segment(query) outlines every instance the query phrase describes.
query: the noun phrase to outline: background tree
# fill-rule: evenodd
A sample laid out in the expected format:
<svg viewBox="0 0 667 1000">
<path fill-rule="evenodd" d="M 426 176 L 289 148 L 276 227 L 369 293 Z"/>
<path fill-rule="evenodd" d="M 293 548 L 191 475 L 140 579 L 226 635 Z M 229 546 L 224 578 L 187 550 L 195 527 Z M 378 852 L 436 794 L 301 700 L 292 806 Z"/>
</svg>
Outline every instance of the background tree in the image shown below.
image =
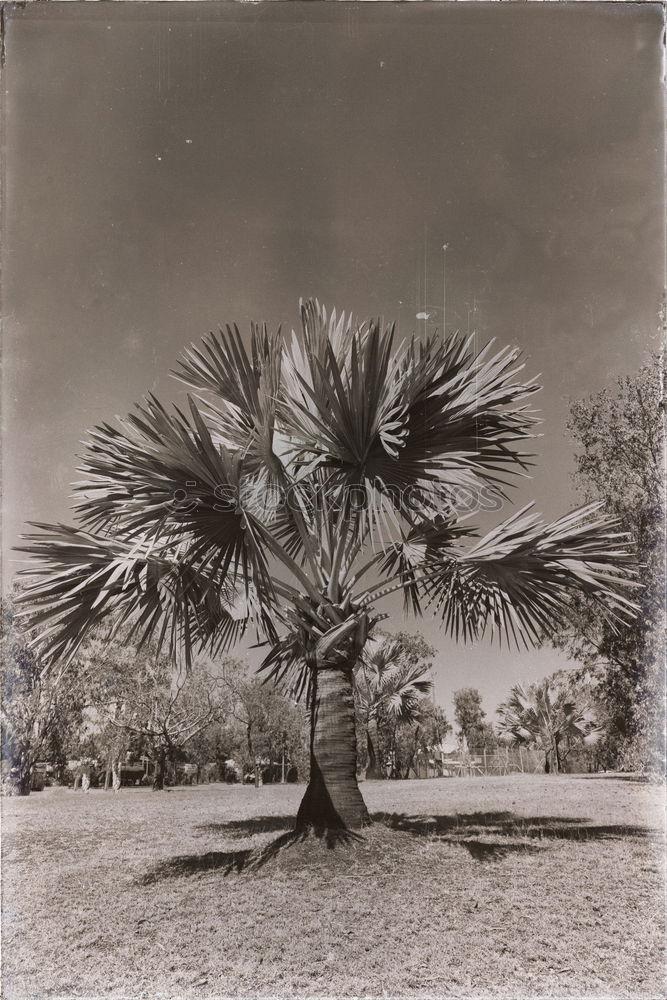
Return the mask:
<svg viewBox="0 0 667 1000">
<path fill-rule="evenodd" d="M 221 683 L 228 696 L 226 709 L 229 717 L 234 719 L 238 726 L 234 750 L 245 771 L 253 773 L 255 786 L 260 787 L 263 772 L 272 765 L 280 768 L 281 780 L 285 780 L 288 770 L 293 767 L 304 777 L 307 765 L 305 730 L 305 717 L 303 711 L 271 685 L 264 684 L 256 677 L 249 677 L 246 665 L 228 658 L 223 665 Z"/>
<path fill-rule="evenodd" d="M 642 588 L 638 593 L 639 615 L 622 626 L 613 625 L 586 593 L 573 593 L 566 622 L 550 639 L 583 666 L 580 673 L 582 679 L 595 677 L 599 683 L 599 704 L 606 717 L 606 736 L 600 749 L 608 766 L 662 772 L 664 768 L 665 683 L 664 663 L 665 643 L 664 508 L 663 458 L 664 430 L 663 365 L 657 356 L 641 368 L 636 376 L 619 378 L 614 389 L 607 389 L 572 405 L 569 427 L 581 449 L 576 456 L 575 482 L 587 500 L 604 500 L 607 509 L 615 513 L 635 544 Z"/>
<path fill-rule="evenodd" d="M 413 770 L 416 774 L 419 767 L 420 759 L 424 757 L 428 760 L 433 753 L 440 748 L 447 735 L 452 729 L 442 708 L 434 703 L 428 698 L 420 698 L 414 718 L 395 727 L 393 741 L 393 777 L 408 778 Z"/>
<path fill-rule="evenodd" d="M 184 750 L 193 740 L 220 718 L 223 708 L 216 680 L 197 663 L 189 673 L 175 674 L 171 663 L 165 656 L 160 657 L 155 646 L 137 647 L 128 642 L 126 637 L 111 639 L 94 636 L 79 651 L 75 668 L 82 682 L 86 685 L 90 702 L 97 714 L 97 743 L 107 762 L 106 788 L 110 773 L 115 778 L 114 787 L 118 788 L 121 760 L 133 743 L 135 755 L 145 755 L 152 760 L 154 768 L 153 789 L 164 789 L 167 764 L 182 758 Z"/>
<path fill-rule="evenodd" d="M 59 675 L 56 670 L 48 670 L 29 646 L 29 637 L 16 614 L 14 596 L 3 599 L 2 616 L 2 669 L 0 673 L 0 716 L 2 727 L 2 757 L 8 770 L 7 789 L 19 795 L 29 795 L 34 765 L 40 761 L 54 762 L 62 772 L 69 748 L 82 721 L 85 704 L 85 692 L 74 673 Z"/>
<path fill-rule="evenodd" d="M 192 740 L 212 725 L 220 716 L 222 709 L 213 679 L 199 667 L 178 678 L 173 675 L 170 664 L 164 662 L 144 663 L 143 668 L 125 681 L 118 693 L 118 700 L 107 720 L 113 727 L 138 738 L 154 764 L 153 790 L 164 790 L 167 764 L 176 762 L 184 757 L 184 752 Z M 121 707 L 119 714 L 115 708 L 119 703 Z"/>
<path fill-rule="evenodd" d="M 578 747 L 589 747 L 595 745 L 603 735 L 596 723 L 595 716 L 589 704 L 577 704 L 574 693 L 570 687 L 557 684 L 548 678 L 538 683 L 525 687 L 519 684 L 512 688 L 509 698 L 497 709 L 500 718 L 499 729 L 504 737 L 514 744 L 535 748 L 545 754 L 545 773 L 559 773 L 569 753 Z"/>
<path fill-rule="evenodd" d="M 396 769 L 396 741 L 398 727 L 411 727 L 419 718 L 421 702 L 432 687 L 429 672 L 435 651 L 422 636 L 402 632 L 382 637 L 370 642 L 357 665 L 354 676 L 355 709 L 365 744 L 368 763 L 366 771 L 366 779 L 387 778 L 386 762 L 393 761 Z"/>
<path fill-rule="evenodd" d="M 129 750 L 132 735 L 120 725 L 127 693 L 136 682 L 135 669 L 141 675 L 141 658 L 136 646 L 123 637 L 110 638 L 105 629 L 100 627 L 91 631 L 78 650 L 71 670 L 85 690 L 88 709 L 86 723 L 81 732 L 80 746 L 74 754 L 76 758 L 84 756 L 94 758 L 105 765 L 104 791 L 112 788 L 117 793 L 121 786 L 120 768 Z"/>
<path fill-rule="evenodd" d="M 233 732 L 236 736 L 236 729 L 225 713 L 222 720 L 216 721 L 191 738 L 187 746 L 187 761 L 197 766 L 197 781 L 224 780 L 227 774 L 226 761 L 234 757 L 234 751 L 235 739 L 228 736 Z"/>
<path fill-rule="evenodd" d="M 209 335 L 183 355 L 176 375 L 197 393 L 186 410 L 167 411 L 152 395 L 117 427 L 105 424 L 92 431 L 76 488 L 77 527 L 39 524 L 26 549 L 34 558 L 29 574 L 36 578 L 26 595 L 42 633 L 42 656 L 67 662 L 92 628 L 112 613 L 142 639 L 152 636 L 188 667 L 198 649 L 215 658 L 251 627 L 267 645 L 266 674 L 308 696 L 310 707 L 310 780 L 296 818 L 297 827 L 357 828 L 370 821 L 357 781 L 353 670 L 382 615 L 375 606 L 394 591 L 403 591 L 409 611 L 431 608 L 457 640 L 477 640 L 487 631 L 506 631 L 512 641 L 530 643 L 560 620 L 570 592 L 583 587 L 612 615 L 632 612 L 622 566 L 630 561 L 610 522 L 592 505 L 546 525 L 524 508 L 479 539 L 469 520 L 459 520 L 453 499 L 461 488 L 504 494 L 514 475 L 527 469 L 521 442 L 533 435 L 535 419 L 525 403 L 538 386 L 524 377 L 516 349 L 474 351 L 473 341 L 456 334 L 395 342 L 393 326 L 330 315 L 314 301 L 301 304 L 302 331 L 289 337 L 252 325 L 248 347 L 235 327 Z"/>
<path fill-rule="evenodd" d="M 465 738 L 468 748 L 472 750 L 494 750 L 497 745 L 497 739 L 491 724 L 485 721 L 486 714 L 481 705 L 482 700 L 480 692 L 476 689 L 468 687 L 455 691 L 453 696 L 455 711 L 455 721 L 458 727 L 458 735 L 460 739 Z"/>
</svg>

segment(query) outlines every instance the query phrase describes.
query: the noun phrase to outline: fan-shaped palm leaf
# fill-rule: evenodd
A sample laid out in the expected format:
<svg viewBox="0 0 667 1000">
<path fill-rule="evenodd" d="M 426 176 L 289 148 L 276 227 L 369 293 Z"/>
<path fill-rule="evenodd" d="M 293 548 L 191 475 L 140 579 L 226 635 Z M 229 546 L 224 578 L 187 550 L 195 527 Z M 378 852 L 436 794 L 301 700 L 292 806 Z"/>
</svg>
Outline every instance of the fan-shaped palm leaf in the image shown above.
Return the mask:
<svg viewBox="0 0 667 1000">
<path fill-rule="evenodd" d="M 439 612 L 449 633 L 465 641 L 478 640 L 486 631 L 512 639 L 517 646 L 538 642 L 540 633 L 560 622 L 568 607 L 568 595 L 575 590 L 588 591 L 611 618 L 621 621 L 633 615 L 637 608 L 627 596 L 628 588 L 639 585 L 628 578 L 633 559 L 624 533 L 614 532 L 614 522 L 599 515 L 600 504 L 590 504 L 544 526 L 537 515 L 528 515 L 529 506 L 508 518 L 467 551 L 455 551 L 445 523 L 441 543 L 436 536 L 393 548 L 387 555 L 382 568 L 398 575 L 402 588 L 415 597 L 413 607 L 428 606 Z M 354 598 L 358 603 L 373 602 L 391 589 L 397 589 L 395 584 L 371 589 Z"/>
<path fill-rule="evenodd" d="M 305 468 L 322 467 L 338 471 L 347 484 L 380 490 L 414 514 L 414 495 L 405 496 L 412 488 L 421 487 L 431 510 L 458 487 L 492 483 L 498 489 L 503 471 L 520 471 L 524 459 L 516 452 L 516 443 L 528 436 L 535 418 L 516 403 L 539 387 L 516 380 L 523 366 L 516 366 L 517 352 L 506 349 L 487 359 L 485 350 L 475 357 L 461 338 L 455 335 L 444 341 L 413 342 L 392 354 L 393 328 L 373 324 L 353 330 L 349 354 L 340 360 L 324 332 L 324 358 L 303 350 L 290 360 L 293 382 L 285 391 L 280 417 L 291 430 L 292 449 Z"/>
<path fill-rule="evenodd" d="M 182 649 L 188 668 L 195 648 L 221 649 L 231 646 L 242 634 L 251 618 L 233 613 L 234 592 L 228 583 L 207 573 L 206 568 L 196 568 L 176 550 L 144 542 L 125 542 L 110 538 L 101 538 L 80 530 L 63 526 L 36 525 L 43 533 L 26 537 L 29 544 L 20 549 L 40 559 L 24 573 L 35 581 L 25 587 L 20 599 L 27 607 L 24 616 L 28 627 L 38 629 L 40 654 L 46 661 L 69 660 L 89 633 L 104 620 L 113 622 L 114 631 L 129 625 L 128 638 L 137 635 L 141 644 L 154 639 L 158 649 L 166 647 L 174 659 Z M 258 621 L 273 635 L 270 617 L 265 614 Z"/>
<path fill-rule="evenodd" d="M 390 636 L 382 639 L 378 638 L 369 640 L 369 646 L 357 665 L 355 673 L 355 693 L 362 712 L 366 717 L 375 717 L 382 708 L 398 721 L 412 721 L 418 712 L 420 700 L 432 689 L 432 682 L 428 674 L 428 668 L 422 663 L 410 663 L 405 656 L 401 641 Z"/>
<path fill-rule="evenodd" d="M 273 601 L 272 586 L 261 536 L 261 523 L 244 504 L 245 480 L 241 455 L 214 445 L 199 410 L 191 399 L 191 422 L 178 409 L 171 415 L 152 397 L 120 423 L 120 429 L 105 424 L 93 432 L 80 470 L 86 478 L 75 486 L 77 501 L 74 509 L 87 528 L 102 529 L 124 539 L 166 538 L 173 544 L 187 543 L 187 559 L 195 565 L 206 563 L 212 576 L 228 580 L 234 587 L 238 582 L 251 583 L 264 600 Z"/>
<path fill-rule="evenodd" d="M 211 394 L 213 398 L 206 401 L 205 412 L 211 423 L 213 437 L 227 447 L 244 455 L 246 469 L 262 478 L 270 477 L 273 481 L 282 482 L 282 469 L 279 457 L 274 449 L 276 405 L 280 388 L 282 354 L 282 333 L 270 334 L 266 326 L 251 325 L 249 354 L 236 325 L 203 338 L 200 347 L 193 345 L 185 352 L 173 374 L 188 385 Z"/>
</svg>

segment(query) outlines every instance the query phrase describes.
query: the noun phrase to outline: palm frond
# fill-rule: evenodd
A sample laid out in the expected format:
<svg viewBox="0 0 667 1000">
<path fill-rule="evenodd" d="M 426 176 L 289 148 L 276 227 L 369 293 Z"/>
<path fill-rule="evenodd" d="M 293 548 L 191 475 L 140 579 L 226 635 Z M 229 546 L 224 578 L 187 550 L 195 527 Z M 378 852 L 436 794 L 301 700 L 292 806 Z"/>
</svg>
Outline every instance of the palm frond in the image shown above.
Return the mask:
<svg viewBox="0 0 667 1000">
<path fill-rule="evenodd" d="M 75 511 L 86 528 L 104 531 L 126 540 L 144 540 L 158 537 L 173 544 L 187 543 L 187 559 L 192 565 L 207 564 L 213 577 L 251 585 L 271 602 L 273 594 L 259 522 L 248 502 L 247 487 L 254 481 L 245 477 L 242 457 L 237 453 L 215 446 L 197 405 L 190 399 L 191 420 L 178 410 L 169 414 L 153 396 L 120 423 L 120 429 L 106 424 L 92 432 L 80 472 L 86 477 L 75 485 Z"/>
<path fill-rule="evenodd" d="M 401 539 L 388 546 L 378 557 L 378 570 L 391 586 L 398 579 L 403 589 L 405 611 L 418 615 L 422 614 L 422 597 L 429 594 L 428 572 L 458 556 L 457 543 L 463 537 L 476 535 L 474 526 L 458 523 L 455 518 L 440 515 L 432 518 L 422 518 L 410 530 L 401 533 Z M 366 594 L 356 600 L 369 599 L 373 602 L 383 596 L 383 590 L 380 586 L 370 597 Z"/>
<path fill-rule="evenodd" d="M 34 581 L 25 587 L 20 600 L 26 607 L 23 617 L 28 627 L 37 630 L 36 644 L 44 661 L 69 660 L 92 630 L 105 621 L 112 624 L 114 633 L 123 628 L 128 639 L 137 636 L 141 645 L 153 640 L 158 650 L 166 649 L 174 661 L 182 654 L 189 670 L 194 651 L 212 648 L 219 650 L 231 646 L 245 630 L 250 619 L 233 613 L 234 591 L 203 567 L 197 568 L 176 549 L 144 542 L 124 542 L 117 539 L 97 537 L 79 529 L 60 525 L 35 524 L 41 533 L 26 536 L 27 545 L 20 548 L 37 559 L 22 575 Z M 270 619 L 265 616 L 260 624 L 272 634 Z"/>
<path fill-rule="evenodd" d="M 552 690 L 549 678 L 527 687 L 521 684 L 514 685 L 507 700 L 498 708 L 500 733 L 517 744 L 535 745 L 545 750 L 553 749 L 554 745 L 564 740 L 571 744 L 595 745 L 604 736 L 604 730 L 596 724 L 595 713 L 586 705 L 580 705 L 571 691 Z"/>
<path fill-rule="evenodd" d="M 246 457 L 246 466 L 256 472 L 269 473 L 278 480 L 281 476 L 281 463 L 274 449 L 276 403 L 280 390 L 282 351 L 282 337 L 280 331 L 269 333 L 267 326 L 251 325 L 249 353 L 236 325 L 203 338 L 200 346 L 191 345 L 184 353 L 172 375 L 187 385 L 211 393 L 214 401 L 208 400 L 206 411 L 211 420 L 214 435 L 228 448 L 241 452 Z"/>
<path fill-rule="evenodd" d="M 355 694 L 362 711 L 370 717 L 382 710 L 400 722 L 414 721 L 418 716 L 422 701 L 432 688 L 432 682 L 424 663 L 413 663 L 406 659 L 404 648 L 400 638 L 388 637 L 371 639 L 359 660 L 355 672 Z"/>
<path fill-rule="evenodd" d="M 321 467 L 337 471 L 345 483 L 379 490 L 414 515 L 415 495 L 406 496 L 417 486 L 423 491 L 421 502 L 431 513 L 460 486 L 474 488 L 484 483 L 500 490 L 504 474 L 524 470 L 527 458 L 516 451 L 519 440 L 532 436 L 533 416 L 518 402 L 539 387 L 521 380 L 517 352 L 507 348 L 490 357 L 488 347 L 475 357 L 466 341 L 457 335 L 445 339 L 412 340 L 406 348 L 393 349 L 393 329 L 374 322 L 347 330 L 348 353 L 341 355 L 332 343 L 326 324 L 318 323 L 288 348 L 290 374 L 280 412 L 295 457 L 306 470 Z"/>
<path fill-rule="evenodd" d="M 626 535 L 615 530 L 616 521 L 598 515 L 601 504 L 591 504 L 574 511 L 546 526 L 525 508 L 509 518 L 443 571 L 443 578 L 433 577 L 427 585 L 432 605 L 441 612 L 446 625 L 453 634 L 468 639 L 477 639 L 488 629 L 499 636 L 508 636 L 515 646 L 537 644 L 540 634 L 561 623 L 568 610 L 568 596 L 572 591 L 583 590 L 591 594 L 611 621 L 621 622 L 632 618 L 637 609 L 629 597 L 630 590 L 639 586 L 633 578 L 631 553 Z"/>
<path fill-rule="evenodd" d="M 297 627 L 275 641 L 259 667 L 259 672 L 265 674 L 264 683 L 271 682 L 284 693 L 298 702 L 306 695 L 306 701 L 309 705 L 312 686 L 312 674 L 306 660 L 307 652 L 307 644 L 303 631 Z"/>
<path fill-rule="evenodd" d="M 541 635 L 558 625 L 568 613 L 568 595 L 581 590 L 590 594 L 613 625 L 632 619 L 638 609 L 629 596 L 638 586 L 633 569 L 633 557 L 626 534 L 615 530 L 618 522 L 600 515 L 600 503 L 586 505 L 547 525 L 525 507 L 491 531 L 467 552 L 454 549 L 443 524 L 443 544 L 420 542 L 411 545 L 408 540 L 388 551 L 383 571 L 396 573 L 399 583 L 378 587 L 355 597 L 357 603 L 373 603 L 394 590 L 404 588 L 413 607 L 420 611 L 426 605 L 440 614 L 447 630 L 456 640 L 475 641 L 488 631 L 520 647 L 538 643 Z"/>
</svg>

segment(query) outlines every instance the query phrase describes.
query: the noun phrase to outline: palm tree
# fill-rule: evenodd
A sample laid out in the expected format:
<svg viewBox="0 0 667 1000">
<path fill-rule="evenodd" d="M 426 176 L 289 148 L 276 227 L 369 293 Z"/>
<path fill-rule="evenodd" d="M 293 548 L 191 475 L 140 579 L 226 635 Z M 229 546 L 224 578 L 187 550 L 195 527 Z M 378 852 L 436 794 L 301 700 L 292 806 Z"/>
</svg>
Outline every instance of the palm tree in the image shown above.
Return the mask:
<svg viewBox="0 0 667 1000">
<path fill-rule="evenodd" d="M 574 693 L 566 689 L 552 690 L 548 678 L 540 683 L 526 687 L 519 684 L 514 686 L 507 701 L 499 707 L 501 733 L 517 745 L 533 746 L 545 754 L 545 772 L 559 773 L 568 754 L 575 746 L 592 746 L 602 738 L 604 732 L 596 724 L 595 715 L 588 705 L 577 704 Z"/>
<path fill-rule="evenodd" d="M 420 702 L 433 686 L 428 674 L 428 666 L 422 662 L 411 662 L 405 643 L 400 636 L 388 636 L 383 639 L 369 639 L 365 653 L 360 658 L 354 674 L 354 688 L 357 713 L 365 732 L 368 756 L 367 779 L 381 779 L 387 776 L 379 761 L 378 735 L 378 722 L 381 717 L 386 717 L 394 723 L 412 723 L 418 721 L 420 714 Z"/>
<path fill-rule="evenodd" d="M 24 550 L 31 554 L 28 622 L 41 630 L 41 653 L 53 662 L 68 663 L 88 631 L 105 619 L 164 649 L 188 668 L 195 650 L 216 657 L 250 629 L 269 648 L 263 665 L 267 676 L 309 699 L 311 724 L 311 777 L 297 816 L 297 827 L 359 828 L 370 820 L 357 784 L 353 668 L 382 616 L 376 605 L 399 590 L 412 612 L 430 608 L 456 639 L 477 640 L 490 631 L 529 645 L 562 618 L 573 589 L 591 593 L 611 618 L 633 613 L 627 594 L 630 554 L 613 524 L 591 504 L 546 525 L 524 507 L 482 538 L 456 511 L 456 494 L 493 490 L 500 497 L 514 474 L 525 475 L 528 458 L 517 449 L 532 435 L 536 418 L 523 402 L 539 387 L 523 380 L 516 349 L 473 351 L 471 338 L 429 336 L 395 344 L 394 328 L 375 321 L 361 324 L 309 301 L 301 305 L 302 330 L 287 336 L 252 324 L 248 347 L 236 327 L 210 334 L 183 354 L 175 376 L 195 391 L 186 409 L 167 410 L 151 395 L 116 427 L 105 423 L 91 432 L 75 489 L 76 526 L 37 524 Z"/>
</svg>

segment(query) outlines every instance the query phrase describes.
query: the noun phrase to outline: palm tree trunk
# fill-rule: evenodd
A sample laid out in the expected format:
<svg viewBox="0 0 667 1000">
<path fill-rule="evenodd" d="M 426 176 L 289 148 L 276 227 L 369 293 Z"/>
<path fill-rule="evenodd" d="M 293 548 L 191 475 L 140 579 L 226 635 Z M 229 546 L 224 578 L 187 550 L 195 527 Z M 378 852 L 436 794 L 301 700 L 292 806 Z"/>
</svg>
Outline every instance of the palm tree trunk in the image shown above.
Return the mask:
<svg viewBox="0 0 667 1000">
<path fill-rule="evenodd" d="M 370 824 L 370 818 L 357 783 L 357 755 L 352 677 L 353 662 L 343 666 L 321 668 L 314 672 L 311 711 L 310 758 L 310 780 L 298 812 L 296 823 L 297 830 L 312 827 L 319 829 L 357 829 Z"/>
<path fill-rule="evenodd" d="M 366 732 L 367 740 L 368 764 L 366 772 L 366 779 L 385 779 L 386 775 L 383 769 L 378 762 L 378 754 L 376 749 L 378 738 L 377 722 L 372 718 L 368 723 Z"/>
</svg>

